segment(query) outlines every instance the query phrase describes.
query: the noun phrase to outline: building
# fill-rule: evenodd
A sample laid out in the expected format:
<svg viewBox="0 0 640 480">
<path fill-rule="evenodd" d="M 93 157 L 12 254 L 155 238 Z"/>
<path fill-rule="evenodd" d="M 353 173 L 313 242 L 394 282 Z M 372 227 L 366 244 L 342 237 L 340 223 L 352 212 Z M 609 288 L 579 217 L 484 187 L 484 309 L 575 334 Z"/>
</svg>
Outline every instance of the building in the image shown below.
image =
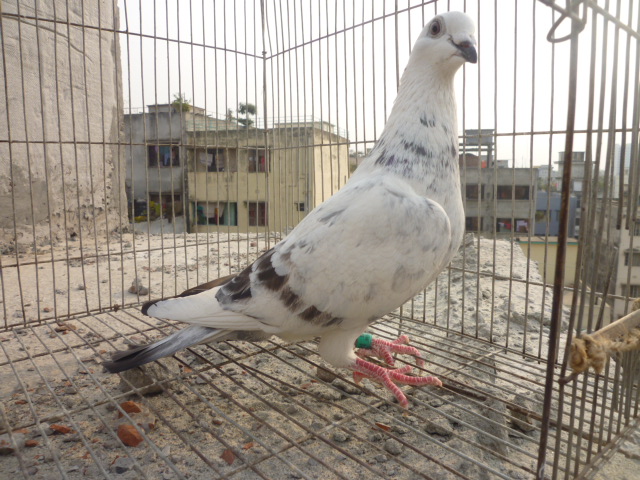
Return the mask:
<svg viewBox="0 0 640 480">
<path fill-rule="evenodd" d="M 186 151 L 181 147 L 187 143 L 187 133 L 191 130 L 199 128 L 208 128 L 213 129 L 221 127 L 220 121 L 207 116 L 203 109 L 191 106 L 188 112 L 169 104 L 148 105 L 146 111 L 124 115 L 125 125 L 124 129 L 127 166 L 125 180 L 130 216 L 145 219 L 149 216 L 162 215 L 172 220 L 184 214 L 184 195 L 186 190 L 185 173 Z M 160 212 L 154 212 L 154 205 L 158 206 Z"/>
<path fill-rule="evenodd" d="M 586 165 L 585 160 L 585 152 L 572 152 L 571 169 L 571 173 L 570 190 L 571 194 L 575 196 L 577 202 L 575 222 L 574 233 L 575 237 L 579 235 L 582 199 L 584 190 L 585 172 Z M 557 166 L 558 164 L 558 178 L 561 179 L 563 175 L 564 167 L 564 152 L 559 152 Z"/>
<path fill-rule="evenodd" d="M 468 157 L 472 156 L 478 159 L 482 166 L 484 168 L 493 166 L 494 156 L 494 145 L 495 129 L 466 129 L 463 142 L 460 146 L 460 150 L 464 155 Z"/>
<path fill-rule="evenodd" d="M 313 208 L 337 191 L 349 177 L 349 140 L 338 133 L 333 125 L 319 121 L 278 123 L 269 128 L 247 128 L 231 119 L 219 119 L 194 106 L 187 111 L 177 111 L 173 105 L 148 105 L 147 112 L 125 115 L 128 146 L 127 188 L 133 216 L 161 215 L 184 220 L 190 232 L 204 232 L 219 231 L 242 232 L 259 230 L 286 231 L 294 226 Z"/>
<path fill-rule="evenodd" d="M 538 263 L 539 272 L 543 276 L 545 284 L 549 285 L 553 285 L 555 278 L 555 274 L 558 245 L 558 238 L 555 236 L 533 236 L 530 238 L 520 237 L 519 243 L 524 253 L 530 258 Z M 578 243 L 576 239 L 568 239 L 566 244 L 564 277 L 566 285 L 573 285 L 575 278 L 577 267 L 577 261 Z"/>
<path fill-rule="evenodd" d="M 535 235 L 557 237 L 559 234 L 560 224 L 561 194 L 556 192 L 549 193 L 546 191 L 538 191 L 536 197 L 535 229 L 534 230 Z M 577 199 L 575 195 L 571 195 L 569 201 L 569 210 L 568 237 L 577 237 L 576 231 Z"/>
<path fill-rule="evenodd" d="M 466 231 L 471 232 L 476 232 L 488 235 L 501 235 L 514 233 L 528 234 L 533 225 L 533 219 L 535 208 L 536 188 L 534 179 L 538 176 L 534 169 L 524 168 L 480 168 L 472 166 L 477 163 L 477 156 L 462 154 L 461 159 L 461 180 L 466 218 Z"/>
</svg>

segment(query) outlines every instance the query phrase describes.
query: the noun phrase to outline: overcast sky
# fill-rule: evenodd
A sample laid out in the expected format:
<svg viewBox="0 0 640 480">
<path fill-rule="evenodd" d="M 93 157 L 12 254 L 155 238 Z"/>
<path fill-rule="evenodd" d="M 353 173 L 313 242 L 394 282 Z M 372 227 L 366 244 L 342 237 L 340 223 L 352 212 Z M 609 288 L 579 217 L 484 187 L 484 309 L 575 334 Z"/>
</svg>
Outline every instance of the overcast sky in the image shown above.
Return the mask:
<svg viewBox="0 0 640 480">
<path fill-rule="evenodd" d="M 362 150 L 380 134 L 393 102 L 398 81 L 418 33 L 434 14 L 449 10 L 464 10 L 476 20 L 479 64 L 466 66 L 456 79 L 460 128 L 492 128 L 498 132 L 497 159 L 513 160 L 517 167 L 553 163 L 564 146 L 564 135 L 546 133 L 565 130 L 569 71 L 569 42 L 552 44 L 545 38 L 558 14 L 537 0 L 440 1 L 424 5 L 416 0 L 358 0 L 264 1 L 264 23 L 259 1 L 161 0 L 120 0 L 121 26 L 132 34 L 121 36 L 125 106 L 137 109 L 149 104 L 171 102 L 174 93 L 183 92 L 191 103 L 223 118 L 228 108 L 235 110 L 241 101 L 256 104 L 260 121 L 294 121 L 302 117 L 321 118 L 348 132 L 355 149 Z M 621 32 L 617 67 L 614 63 L 615 30 L 609 25 L 603 56 L 603 19 L 598 16 L 596 41 L 595 114 L 594 127 L 598 124 L 600 89 L 604 80 L 603 126 L 609 128 L 612 78 L 616 66 L 618 92 L 612 123 L 620 127 L 623 115 L 623 96 L 627 35 Z M 589 13 L 587 28 L 580 36 L 577 129 L 587 129 L 592 27 L 593 19 Z M 620 2 L 622 20 L 629 24 L 629 0 Z M 586 138 L 583 133 L 576 136 L 575 150 L 584 149 Z M 629 67 L 629 84 L 635 85 L 635 61 Z M 568 33 L 571 24 L 566 20 L 559 29 L 558 37 Z M 632 96 L 628 97 L 626 117 L 631 126 Z M 636 41 L 630 42 L 630 58 L 636 59 Z M 637 23 L 638 11 L 631 11 L 632 25 Z M 616 15 L 616 4 L 609 10 Z M 623 141 L 619 133 L 614 142 Z"/>
</svg>

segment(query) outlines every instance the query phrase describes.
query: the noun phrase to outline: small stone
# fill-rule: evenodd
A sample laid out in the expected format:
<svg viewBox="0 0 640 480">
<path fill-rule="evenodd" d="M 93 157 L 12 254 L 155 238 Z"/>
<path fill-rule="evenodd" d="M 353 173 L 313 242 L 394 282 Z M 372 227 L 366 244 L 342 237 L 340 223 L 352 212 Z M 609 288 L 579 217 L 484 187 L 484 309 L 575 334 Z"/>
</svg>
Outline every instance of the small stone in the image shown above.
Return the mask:
<svg viewBox="0 0 640 480">
<path fill-rule="evenodd" d="M 374 459 L 379 463 L 384 463 L 388 461 L 388 457 L 386 455 L 382 454 L 379 454 L 374 457 Z"/>
<path fill-rule="evenodd" d="M 79 284 L 77 287 L 77 289 L 83 291 L 81 290 L 85 290 L 85 288 L 86 288 L 84 284 Z"/>
<path fill-rule="evenodd" d="M 128 471 L 132 468 L 133 464 L 133 459 L 126 457 L 118 457 L 112 464 L 109 469 L 114 473 L 118 474 L 122 474 Z"/>
<path fill-rule="evenodd" d="M 338 431 L 334 432 L 332 437 L 335 442 L 339 443 L 343 443 L 349 440 L 350 436 L 345 432 L 340 430 L 341 431 Z"/>
<path fill-rule="evenodd" d="M 117 432 L 118 436 L 123 443 L 128 446 L 135 447 L 141 443 L 144 440 L 142 436 L 133 425 L 129 424 L 121 424 L 118 428 Z"/>
<path fill-rule="evenodd" d="M 44 431 L 44 435 L 52 435 L 54 432 L 48 423 L 44 422 L 40 424 L 41 428 L 42 429 L 36 428 L 33 432 L 32 437 L 36 437 L 41 436 Z"/>
<path fill-rule="evenodd" d="M 141 295 L 142 296 L 147 295 L 149 294 L 149 290 L 147 287 L 143 286 L 141 281 L 139 277 L 136 277 L 133 281 L 131 285 L 128 290 L 128 292 L 135 294 Z"/>
<path fill-rule="evenodd" d="M 427 420 L 424 427 L 425 432 L 431 434 L 435 434 L 443 436 L 449 436 L 453 434 L 453 429 L 451 425 L 447 419 L 440 417 L 433 420 Z"/>
<path fill-rule="evenodd" d="M 0 435 L 0 455 L 12 455 L 16 450 L 16 446 L 18 451 L 22 449 L 25 445 L 25 435 L 21 433 L 12 433 L 13 442 L 8 433 L 4 433 L 6 434 Z"/>
<path fill-rule="evenodd" d="M 516 394 L 512 402 L 520 408 L 511 408 L 510 411 L 512 425 L 523 432 L 527 433 L 532 431 L 536 428 L 533 424 L 533 420 L 527 412 L 529 411 L 533 411 L 533 403 L 521 394 Z"/>
<path fill-rule="evenodd" d="M 170 455 L 171 451 L 171 446 L 169 445 L 165 445 L 161 450 L 161 455 L 167 457 Z"/>
<path fill-rule="evenodd" d="M 164 391 L 164 387 L 156 381 L 161 380 L 172 374 L 154 362 L 136 368 L 124 371 L 120 373 L 121 379 L 119 387 L 125 393 L 132 391 L 132 388 L 129 383 L 139 390 L 140 394 L 147 395 L 157 394 Z"/>
<path fill-rule="evenodd" d="M 316 370 L 316 377 L 321 380 L 325 382 L 330 383 L 334 381 L 337 377 L 337 375 L 333 372 L 323 367 L 318 366 Z"/>
<path fill-rule="evenodd" d="M 402 452 L 403 448 L 402 444 L 396 440 L 392 438 L 386 440 L 384 445 L 384 449 L 389 453 L 393 455 L 398 455 Z"/>
<path fill-rule="evenodd" d="M 299 413 L 299 408 L 294 405 L 288 405 L 284 410 L 286 414 L 293 415 Z"/>
<path fill-rule="evenodd" d="M 39 443 L 38 441 L 33 439 L 30 439 L 25 441 L 25 447 L 31 448 L 39 445 Z"/>
</svg>

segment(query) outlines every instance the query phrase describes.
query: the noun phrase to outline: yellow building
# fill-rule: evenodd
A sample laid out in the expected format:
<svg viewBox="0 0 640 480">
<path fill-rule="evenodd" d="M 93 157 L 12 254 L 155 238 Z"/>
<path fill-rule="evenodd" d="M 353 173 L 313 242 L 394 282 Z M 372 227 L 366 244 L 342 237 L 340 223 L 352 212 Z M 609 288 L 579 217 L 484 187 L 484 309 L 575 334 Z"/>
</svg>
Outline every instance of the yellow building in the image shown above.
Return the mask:
<svg viewBox="0 0 640 480">
<path fill-rule="evenodd" d="M 552 237 L 532 236 L 530 243 L 528 237 L 522 236 L 519 242 L 524 253 L 537 262 L 540 274 L 544 276 L 544 280 L 547 285 L 552 285 L 554 281 L 558 242 L 558 237 Z M 573 285 L 576 273 L 578 242 L 576 239 L 570 238 L 567 243 L 567 248 L 565 260 L 565 264 L 564 281 L 565 285 Z"/>
<path fill-rule="evenodd" d="M 297 123 L 277 124 L 271 129 L 246 128 L 190 132 L 186 143 L 187 157 L 187 187 L 190 210 L 190 232 L 289 231 L 314 207 L 338 191 L 348 178 L 349 141 L 335 132 L 333 126 L 325 122 Z"/>
</svg>

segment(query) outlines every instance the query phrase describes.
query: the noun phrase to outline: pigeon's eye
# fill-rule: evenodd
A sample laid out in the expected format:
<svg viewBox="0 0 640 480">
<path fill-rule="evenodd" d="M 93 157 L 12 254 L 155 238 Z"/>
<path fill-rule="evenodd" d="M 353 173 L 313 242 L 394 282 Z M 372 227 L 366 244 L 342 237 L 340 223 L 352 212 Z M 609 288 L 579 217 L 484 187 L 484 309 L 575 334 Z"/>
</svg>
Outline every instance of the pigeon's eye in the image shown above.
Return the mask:
<svg viewBox="0 0 640 480">
<path fill-rule="evenodd" d="M 439 36 L 442 32 L 442 26 L 439 20 L 434 20 L 430 26 L 429 28 L 429 32 L 430 36 L 435 37 Z"/>
</svg>

